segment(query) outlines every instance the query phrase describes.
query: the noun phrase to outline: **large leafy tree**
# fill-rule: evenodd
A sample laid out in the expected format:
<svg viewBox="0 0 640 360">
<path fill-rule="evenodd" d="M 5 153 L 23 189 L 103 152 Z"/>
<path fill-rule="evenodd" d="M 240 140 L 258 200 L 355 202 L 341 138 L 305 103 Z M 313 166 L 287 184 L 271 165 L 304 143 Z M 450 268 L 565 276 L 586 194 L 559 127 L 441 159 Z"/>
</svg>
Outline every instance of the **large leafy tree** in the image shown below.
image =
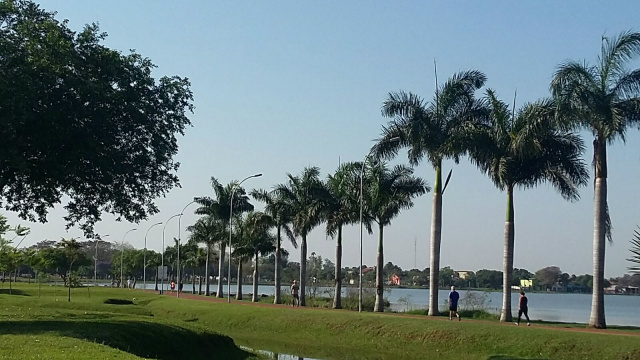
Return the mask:
<svg viewBox="0 0 640 360">
<path fill-rule="evenodd" d="M 327 205 L 325 211 L 326 223 L 326 235 L 336 238 L 335 277 L 334 275 L 335 288 L 333 304 L 333 308 L 338 309 L 342 308 L 341 304 L 342 280 L 342 232 L 343 226 L 357 222 L 359 211 L 359 173 L 362 165 L 358 163 L 346 163 L 340 165 L 334 174 L 330 174 L 327 179 L 325 184 L 328 191 Z"/>
<path fill-rule="evenodd" d="M 571 119 L 571 125 L 577 128 L 590 130 L 593 134 L 594 202 L 593 279 L 592 305 L 589 326 L 599 328 L 606 328 L 604 304 L 604 268 L 606 239 L 612 240 L 607 197 L 607 146 L 619 139 L 624 141 L 627 129 L 640 121 L 640 69 L 631 70 L 627 69 L 628 62 L 640 56 L 640 32 L 624 32 L 614 38 L 602 37 L 601 51 L 596 66 L 583 62 L 571 61 L 561 64 L 558 68 L 551 83 L 551 90 L 558 102 L 559 108 L 563 115 Z"/>
<path fill-rule="evenodd" d="M 274 187 L 274 193 L 283 198 L 293 215 L 292 220 L 292 224 L 294 235 L 301 237 L 300 249 L 301 253 L 300 270 L 300 304 L 305 307 L 306 273 L 307 251 L 307 237 L 310 232 L 323 221 L 323 213 L 328 195 L 326 188 L 320 179 L 320 169 L 317 167 L 306 167 L 299 176 L 295 176 L 291 174 L 287 174 L 288 182 L 284 184 L 279 184 Z"/>
<path fill-rule="evenodd" d="M 95 24 L 88 25 L 79 33 L 67 28 L 67 22 L 55 20 L 55 13 L 45 11 L 33 2 L 25 0 L 2 0 L 0 4 L 0 135 L 0 206 L 18 213 L 22 218 L 45 222 L 48 210 L 64 199 L 68 226 L 78 225 L 89 235 L 104 211 L 131 222 L 137 222 L 159 211 L 152 201 L 179 184 L 176 172 L 179 164 L 172 159 L 178 150 L 176 134 L 182 134 L 190 122 L 187 115 L 193 108 L 189 80 L 176 76 L 154 79 L 151 74 L 155 65 L 148 59 L 134 52 L 124 54 L 101 44 L 106 36 Z"/>
<path fill-rule="evenodd" d="M 297 247 L 297 242 L 291 228 L 292 215 L 292 210 L 284 198 L 274 191 L 269 192 L 261 190 L 254 190 L 249 194 L 255 199 L 265 204 L 264 212 L 269 215 L 273 219 L 276 229 L 275 261 L 274 266 L 274 304 L 281 304 L 281 290 L 282 244 L 282 231 L 296 249 Z"/>
<path fill-rule="evenodd" d="M 442 167 L 444 159 L 452 159 L 457 163 L 466 150 L 465 133 L 468 123 L 481 108 L 474 97 L 475 91 L 481 88 L 486 80 L 486 76 L 478 71 L 470 70 L 454 74 L 447 82 L 437 89 L 433 99 L 429 104 L 415 94 L 403 92 L 390 93 L 382 108 L 383 115 L 393 119 L 384 129 L 382 136 L 375 147 L 377 155 L 387 158 L 394 157 L 401 148 L 408 148 L 408 157 L 410 164 L 417 165 L 425 158 L 433 166 L 435 173 L 433 192 L 431 228 L 430 263 L 430 286 L 429 315 L 438 315 L 438 290 L 440 262 L 440 252 L 442 225 L 442 198 L 444 190 L 442 179 Z"/>
<path fill-rule="evenodd" d="M 413 204 L 413 198 L 423 194 L 430 190 L 423 179 L 413 176 L 413 169 L 402 164 L 389 169 L 385 163 L 381 162 L 376 164 L 372 164 L 365 178 L 365 189 L 363 193 L 363 199 L 368 217 L 377 223 L 379 236 L 376 269 L 376 297 L 374 311 L 380 312 L 384 310 L 383 294 L 384 286 L 383 267 L 384 269 L 383 233 L 384 227 L 390 225 L 392 220 L 399 215 L 402 210 L 411 208 Z"/>
<path fill-rule="evenodd" d="M 555 115 L 555 106 L 552 101 L 544 100 L 524 106 L 517 112 L 498 99 L 494 91 L 489 89 L 486 93 L 486 124 L 478 126 L 479 131 L 473 135 L 473 144 L 469 153 L 472 161 L 485 174 L 490 178 L 496 187 L 507 194 L 506 216 L 504 229 L 503 276 L 503 302 L 500 321 L 512 321 L 511 302 L 511 290 L 515 233 L 514 202 L 514 188 L 529 189 L 545 182 L 550 183 L 565 199 L 574 201 L 579 199 L 578 187 L 585 185 L 588 179 L 588 171 L 581 157 L 584 148 L 582 140 L 575 134 L 557 129 Z"/>
<path fill-rule="evenodd" d="M 193 199 L 201 206 L 195 212 L 196 214 L 209 216 L 218 221 L 223 225 L 223 229 L 228 229 L 231 212 L 231 199 L 233 194 L 233 215 L 238 216 L 244 212 L 251 211 L 254 209 L 253 205 L 249 202 L 249 198 L 243 188 L 239 186 L 237 181 L 233 181 L 225 186 L 220 183 L 215 177 L 211 177 L 211 185 L 214 191 L 215 198 L 207 197 L 197 197 Z M 219 262 L 218 283 L 216 296 L 220 298 L 224 297 L 223 282 L 225 251 L 228 241 L 228 231 L 225 236 L 218 237 L 216 241 L 220 249 Z M 217 235 L 225 235 L 222 233 L 217 233 Z"/>
</svg>

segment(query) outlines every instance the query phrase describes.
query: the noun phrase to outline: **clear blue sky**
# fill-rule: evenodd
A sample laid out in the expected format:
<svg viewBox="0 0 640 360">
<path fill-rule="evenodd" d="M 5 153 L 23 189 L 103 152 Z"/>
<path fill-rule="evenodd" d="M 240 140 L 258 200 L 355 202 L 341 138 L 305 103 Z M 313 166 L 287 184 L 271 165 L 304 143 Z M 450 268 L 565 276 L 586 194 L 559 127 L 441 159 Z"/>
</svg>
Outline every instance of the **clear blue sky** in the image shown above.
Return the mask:
<svg viewBox="0 0 640 360">
<path fill-rule="evenodd" d="M 265 176 L 245 182 L 247 188 L 269 188 L 285 179 L 286 172 L 297 174 L 307 165 L 319 166 L 324 174 L 334 171 L 339 162 L 361 160 L 387 120 L 380 115 L 381 105 L 389 91 L 406 90 L 430 99 L 434 91 L 433 58 L 437 59 L 440 82 L 458 70 L 473 68 L 487 73 L 489 86 L 508 102 L 517 88 L 519 104 L 548 95 L 548 84 L 557 65 L 566 59 L 596 60 L 603 34 L 614 35 L 629 29 L 639 30 L 640 3 L 633 1 L 492 2 L 352 1 L 299 2 L 295 1 L 245 2 L 105 1 L 40 1 L 45 9 L 58 11 L 58 19 L 70 19 L 70 27 L 79 31 L 85 23 L 96 22 L 109 34 L 106 45 L 126 52 L 132 48 L 157 63 L 156 77 L 175 74 L 191 78 L 196 107 L 192 127 L 180 141 L 180 177 L 183 188 L 171 191 L 166 198 L 157 200 L 162 213 L 138 225 L 117 223 L 108 215 L 96 230 L 119 242 L 128 228 L 140 228 L 127 236 L 127 242 L 141 248 L 148 225 L 165 220 L 182 209 L 195 196 L 212 195 L 209 180 L 212 175 L 225 183 L 261 171 Z M 592 272 L 593 187 L 582 188 L 580 202 L 567 204 L 551 187 L 544 185 L 534 190 L 515 192 L 516 230 L 514 266 L 532 271 L 555 264 L 568 273 L 583 274 Z M 458 270 L 501 269 L 506 195 L 495 189 L 490 181 L 464 159 L 459 166 L 447 161 L 445 170 L 454 169 L 444 200 L 441 264 Z M 630 130 L 626 145 L 616 144 L 609 152 L 609 201 L 614 227 L 614 244 L 607 246 L 606 277 L 626 273 L 629 241 L 639 221 L 640 131 Z M 427 268 L 431 211 L 431 193 L 417 199 L 415 208 L 402 213 L 385 232 L 385 259 L 406 268 Z M 79 229 L 64 230 L 62 210 L 51 211 L 48 224 L 27 224 L 34 229 L 24 243 L 29 245 L 45 238 L 81 237 Z M 335 246 L 320 227 L 310 235 L 309 251 L 333 259 Z M 350 227 L 345 232 L 343 265 L 358 265 L 358 227 Z M 375 262 L 376 234 L 365 238 L 364 260 L 369 266 Z M 149 236 L 149 248 L 160 249 L 162 227 L 153 228 Z M 433 171 L 426 162 L 415 170 L 432 185 Z M 178 236 L 178 222 L 173 219 L 166 231 L 167 239 Z M 587 163 L 591 158 L 591 134 L 585 133 Z M 183 216 L 183 229 L 197 218 L 191 214 Z M 287 244 L 293 261 L 299 261 L 299 252 Z M 418 249 L 414 258 L 414 238 Z"/>
</svg>

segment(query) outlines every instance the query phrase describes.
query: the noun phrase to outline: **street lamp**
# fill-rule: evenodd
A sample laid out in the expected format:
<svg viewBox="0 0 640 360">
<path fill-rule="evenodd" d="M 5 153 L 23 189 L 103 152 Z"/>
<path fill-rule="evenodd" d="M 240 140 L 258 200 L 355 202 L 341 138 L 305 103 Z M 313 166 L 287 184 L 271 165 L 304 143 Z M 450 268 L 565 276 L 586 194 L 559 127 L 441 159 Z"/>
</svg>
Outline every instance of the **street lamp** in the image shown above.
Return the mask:
<svg viewBox="0 0 640 360">
<path fill-rule="evenodd" d="M 181 214 L 175 214 L 166 221 L 164 226 L 163 227 L 162 248 L 161 263 L 161 267 L 164 272 L 164 262 L 165 242 L 165 231 L 166 227 L 170 220 L 174 218 L 179 216 Z M 160 294 L 163 294 L 164 288 L 164 275 L 166 274 L 162 274 L 161 281 L 161 285 Z"/>
<path fill-rule="evenodd" d="M 228 303 L 230 303 L 230 291 L 231 265 L 232 249 L 231 245 L 232 239 L 232 225 L 233 199 L 236 189 L 245 181 L 249 179 L 262 176 L 260 172 L 259 174 L 252 175 L 245 178 L 233 187 L 231 192 L 230 201 L 230 205 L 229 228 L 229 256 L 228 279 Z M 237 275 L 240 276 L 240 274 Z"/>
<path fill-rule="evenodd" d="M 125 233 L 122 239 L 121 248 L 121 286 L 124 287 L 123 266 L 123 262 L 124 248 L 124 241 L 127 234 L 133 231 L 136 231 L 137 229 L 138 228 L 134 228 L 132 229 L 131 229 Z"/>
<path fill-rule="evenodd" d="M 188 206 L 196 202 L 197 201 L 193 200 L 185 206 L 179 215 L 179 234 L 177 254 L 177 274 L 178 286 L 178 290 L 175 297 L 179 298 L 180 294 L 181 275 L 180 274 L 180 255 L 181 233 L 181 218 L 184 213 L 184 212 Z"/>
<path fill-rule="evenodd" d="M 376 147 L 372 147 L 367 155 L 364 157 L 361 170 L 360 177 L 360 212 L 359 216 L 360 228 L 360 257 L 359 280 L 359 288 L 358 307 L 358 311 L 362 313 L 362 297 L 363 291 L 362 282 L 363 248 L 363 180 L 365 167 L 368 159 L 372 154 Z M 394 137 L 387 140 L 380 142 L 378 145 L 383 143 L 399 141 L 399 137 Z"/>
<path fill-rule="evenodd" d="M 95 244 L 95 248 L 94 267 L 94 286 L 97 286 L 97 271 L 98 251 L 98 245 L 99 241 L 103 238 L 98 235 L 99 236 L 96 236 Z M 104 237 L 108 237 L 110 235 L 106 234 L 108 235 L 104 235 Z"/>
<path fill-rule="evenodd" d="M 154 227 L 163 223 L 161 221 L 150 226 L 145 234 L 144 243 L 143 265 L 143 290 L 146 290 L 146 266 L 147 262 L 146 262 L 147 242 L 147 236 L 150 230 Z"/>
</svg>

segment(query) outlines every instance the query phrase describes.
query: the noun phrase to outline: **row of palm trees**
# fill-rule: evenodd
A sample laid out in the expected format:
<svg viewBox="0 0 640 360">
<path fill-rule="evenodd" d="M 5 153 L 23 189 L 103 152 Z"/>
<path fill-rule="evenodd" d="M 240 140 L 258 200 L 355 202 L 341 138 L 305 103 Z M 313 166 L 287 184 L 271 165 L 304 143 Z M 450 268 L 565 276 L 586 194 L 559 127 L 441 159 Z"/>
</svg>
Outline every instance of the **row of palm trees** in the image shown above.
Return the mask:
<svg viewBox="0 0 640 360">
<path fill-rule="evenodd" d="M 603 292 L 605 238 L 611 239 L 611 223 L 608 211 L 606 145 L 618 139 L 624 140 L 625 131 L 640 121 L 640 69 L 631 71 L 624 68 L 627 62 L 640 54 L 640 33 L 626 32 L 614 38 L 603 38 L 601 53 L 595 66 L 573 61 L 560 64 L 551 83 L 551 96 L 516 108 L 516 99 L 511 107 L 491 89 L 485 89 L 482 97 L 475 96 L 485 85 L 487 78 L 482 72 L 474 70 L 458 72 L 437 88 L 432 100 L 428 102 L 414 94 L 402 91 L 389 94 L 382 107 L 382 114 L 391 119 L 372 149 L 373 159 L 360 163 L 345 163 L 325 180 L 320 179 L 320 170 L 315 167 L 305 168 L 299 176 L 287 174 L 287 182 L 273 187 L 270 191 L 255 190 L 248 194 L 234 182 L 223 187 L 214 177 L 212 183 L 216 198 L 196 198 L 201 207 L 195 212 L 204 216 L 191 228 L 193 241 L 206 243 L 209 249 L 216 243 L 220 248 L 220 274 L 228 235 L 231 202 L 237 215 L 232 221 L 237 222 L 234 243 L 242 244 L 232 254 L 239 259 L 249 243 L 252 256 L 274 250 L 276 259 L 275 302 L 281 303 L 279 267 L 283 234 L 297 247 L 300 238 L 301 265 L 300 270 L 301 305 L 305 304 L 307 236 L 315 228 L 324 223 L 328 235 L 336 238 L 336 288 L 333 308 L 340 308 L 342 236 L 342 227 L 359 221 L 360 200 L 363 204 L 362 220 L 370 234 L 377 223 L 379 236 L 376 281 L 376 311 L 382 311 L 383 230 L 402 210 L 412 207 L 414 198 L 431 190 L 423 179 L 413 176 L 412 168 L 401 164 L 390 169 L 385 161 L 396 157 L 401 149 L 406 149 L 410 165 L 415 166 L 426 159 L 434 169 L 430 259 L 430 289 L 438 289 L 443 196 L 448 180 L 443 183 L 443 160 L 453 160 L 457 163 L 465 156 L 507 196 L 507 209 L 504 230 L 502 321 L 511 321 L 511 286 L 515 233 L 514 188 L 528 189 L 545 182 L 551 184 L 567 201 L 579 200 L 578 188 L 587 184 L 589 173 L 582 156 L 586 146 L 575 131 L 588 128 L 594 134 L 594 254 L 592 311 L 589 326 L 606 328 Z M 438 315 L 438 291 L 430 291 L 429 315 Z M 265 204 L 264 212 L 255 212 L 248 195 Z M 219 279 L 217 296 L 222 297 L 222 285 Z M 276 228 L 276 236 L 269 235 L 270 228 Z M 360 199 L 360 181 L 365 185 Z"/>
<path fill-rule="evenodd" d="M 625 32 L 614 38 L 603 37 L 601 51 L 597 64 L 592 66 L 584 62 L 570 61 L 559 65 L 550 85 L 552 97 L 524 105 L 516 111 L 515 100 L 511 108 L 490 89 L 486 90 L 484 97 L 477 99 L 474 95 L 486 82 L 485 74 L 475 71 L 466 71 L 455 75 L 437 89 L 433 100 L 428 104 L 412 93 L 391 93 L 383 106 L 383 114 L 393 120 L 385 127 L 376 153 L 383 158 L 393 158 L 401 148 L 407 148 L 410 163 L 417 166 L 425 157 L 435 170 L 431 238 L 431 289 L 437 288 L 441 237 L 442 203 L 442 160 L 451 158 L 457 162 L 465 154 L 499 189 L 507 193 L 507 210 L 505 224 L 503 267 L 503 301 L 501 321 L 511 321 L 511 281 L 515 235 L 513 193 L 514 188 L 530 188 L 544 182 L 551 183 L 566 200 L 576 201 L 579 197 L 578 188 L 588 182 L 588 172 L 581 156 L 584 150 L 583 141 L 573 131 L 587 129 L 594 135 L 594 203 L 593 274 L 594 281 L 590 327 L 606 328 L 603 293 L 605 238 L 611 239 L 611 228 L 607 200 L 607 169 L 606 146 L 618 139 L 624 140 L 626 129 L 640 122 L 640 69 L 628 70 L 625 66 L 627 62 L 640 55 L 640 33 Z M 430 291 L 429 315 L 437 314 L 437 291 Z"/>
<path fill-rule="evenodd" d="M 362 163 L 344 163 L 324 181 L 320 176 L 320 168 L 307 166 L 300 175 L 287 174 L 288 182 L 276 185 L 271 191 L 259 189 L 247 193 L 236 181 L 224 186 L 215 177 L 211 180 L 216 198 L 200 197 L 195 199 L 200 206 L 195 212 L 203 216 L 187 229 L 191 232 L 190 241 L 206 244 L 209 255 L 213 246 L 218 245 L 220 274 L 224 274 L 223 263 L 229 237 L 230 221 L 234 222 L 231 237 L 234 245 L 232 256 L 238 262 L 239 274 L 243 262 L 253 259 L 257 265 L 259 256 L 275 253 L 275 304 L 281 303 L 281 262 L 283 237 L 289 238 L 295 248 L 300 247 L 301 258 L 300 271 L 300 304 L 305 306 L 306 284 L 307 236 L 314 229 L 325 222 L 327 235 L 336 237 L 336 262 L 334 308 L 341 308 L 342 264 L 342 226 L 358 223 L 360 216 L 360 204 L 359 189 L 361 180 L 365 186 L 362 200 L 363 210 L 362 219 L 369 232 L 373 232 L 373 225 L 377 223 L 379 234 L 376 281 L 376 311 L 383 311 L 383 229 L 403 210 L 413 206 L 412 199 L 429 191 L 424 180 L 414 176 L 411 167 L 400 165 L 390 168 L 383 162 L 370 162 L 364 173 Z M 248 195 L 264 203 L 264 211 L 255 211 Z M 257 289 L 258 267 L 254 266 L 253 300 L 257 302 Z M 219 277 L 216 296 L 224 297 L 222 277 Z M 239 282 L 237 297 L 242 298 L 241 286 Z M 234 217 L 229 217 L 232 204 Z M 270 231 L 275 229 L 275 235 Z"/>
</svg>

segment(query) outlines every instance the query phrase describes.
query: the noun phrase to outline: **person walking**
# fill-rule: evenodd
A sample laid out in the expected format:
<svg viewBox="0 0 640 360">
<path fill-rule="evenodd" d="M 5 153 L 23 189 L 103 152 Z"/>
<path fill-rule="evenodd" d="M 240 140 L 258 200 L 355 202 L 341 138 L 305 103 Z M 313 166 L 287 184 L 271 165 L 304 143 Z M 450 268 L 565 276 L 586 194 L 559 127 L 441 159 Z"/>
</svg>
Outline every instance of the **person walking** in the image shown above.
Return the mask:
<svg viewBox="0 0 640 360">
<path fill-rule="evenodd" d="M 449 320 L 452 320 L 453 315 L 455 314 L 455 315 L 458 319 L 458 321 L 461 321 L 461 318 L 457 311 L 457 307 L 459 298 L 459 293 L 455 290 L 455 286 L 451 286 L 451 290 L 448 297 L 449 301 Z"/>
<path fill-rule="evenodd" d="M 295 306 L 295 305 L 297 301 L 298 308 L 300 305 L 299 294 L 299 286 L 297 282 L 297 280 L 293 280 L 293 282 L 291 286 L 292 302 L 292 307 Z"/>
<path fill-rule="evenodd" d="M 515 324 L 519 326 L 522 315 L 524 314 L 527 320 L 527 326 L 530 326 L 530 320 L 528 316 L 528 299 L 525 295 L 524 291 L 521 291 L 520 294 L 519 302 L 518 319 L 516 323 Z"/>
</svg>

